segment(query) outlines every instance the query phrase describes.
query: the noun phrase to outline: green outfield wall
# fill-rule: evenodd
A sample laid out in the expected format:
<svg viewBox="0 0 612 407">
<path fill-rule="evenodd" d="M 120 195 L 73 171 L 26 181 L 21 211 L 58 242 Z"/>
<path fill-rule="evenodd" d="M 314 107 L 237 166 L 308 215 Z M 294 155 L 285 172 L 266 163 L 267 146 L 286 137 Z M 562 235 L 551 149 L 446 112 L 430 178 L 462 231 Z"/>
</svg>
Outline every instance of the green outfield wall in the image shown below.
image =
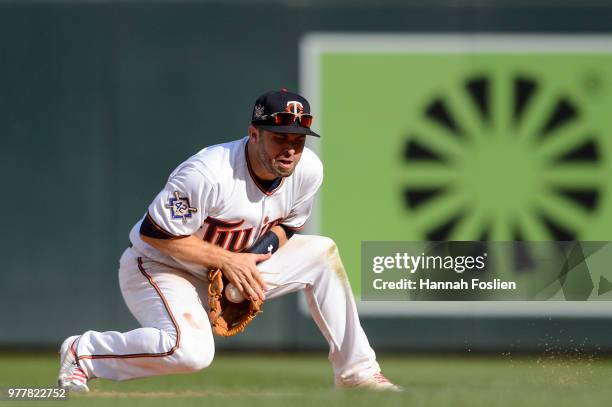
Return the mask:
<svg viewBox="0 0 612 407">
<path fill-rule="evenodd" d="M 117 283 L 118 258 L 128 243 L 128 233 L 175 165 L 206 145 L 243 137 L 256 95 L 273 88 L 301 89 L 320 105 L 315 106 L 323 139 L 314 145 L 325 163 L 326 177 L 314 222 L 308 226 L 336 239 L 358 295 L 359 245 L 361 240 L 512 239 L 543 240 L 561 237 L 586 240 L 612 240 L 612 141 L 610 113 L 612 106 L 612 62 L 609 54 L 572 49 L 538 55 L 519 49 L 510 53 L 396 52 L 369 54 L 367 50 L 309 53 L 318 33 L 460 35 L 472 33 L 606 35 L 611 31 L 612 8 L 601 2 L 568 2 L 561 7 L 540 3 L 497 1 L 478 8 L 471 2 L 378 2 L 374 5 L 343 2 L 100 2 L 0 2 L 0 167 L 5 178 L 0 241 L 3 261 L 0 288 L 0 346 L 51 347 L 69 335 L 87 330 L 127 330 L 137 326 L 123 302 Z M 398 312 L 381 303 L 363 312 L 363 324 L 377 350 L 441 351 L 539 351 L 552 342 L 560 349 L 612 350 L 612 313 L 575 308 L 531 310 L 525 306 L 509 310 L 494 303 L 456 305 L 452 308 L 422 302 Z M 324 342 L 296 295 L 266 303 L 264 315 L 242 336 L 217 342 L 220 348 L 324 349 Z M 542 142 L 538 151 L 508 139 L 517 132 Z M 536 195 L 541 206 L 531 206 L 522 198 Z M 570 167 L 572 154 L 582 158 L 581 167 Z M 491 163 L 500 165 L 500 174 L 484 171 Z M 550 157 L 555 164 L 543 170 L 537 165 Z M 530 182 L 498 182 L 501 176 Z M 479 160 L 465 160 L 477 151 Z"/>
</svg>

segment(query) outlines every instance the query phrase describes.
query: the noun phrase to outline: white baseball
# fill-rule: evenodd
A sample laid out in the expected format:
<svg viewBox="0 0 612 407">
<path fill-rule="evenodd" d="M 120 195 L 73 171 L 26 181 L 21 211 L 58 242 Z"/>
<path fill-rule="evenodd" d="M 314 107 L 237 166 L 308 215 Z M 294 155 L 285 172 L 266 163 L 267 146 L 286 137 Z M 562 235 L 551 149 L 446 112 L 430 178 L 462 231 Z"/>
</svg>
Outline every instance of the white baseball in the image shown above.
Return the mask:
<svg viewBox="0 0 612 407">
<path fill-rule="evenodd" d="M 231 302 L 235 303 L 239 303 L 244 302 L 245 298 L 241 292 L 232 284 L 230 282 L 225 288 L 225 295 L 227 299 Z"/>
</svg>

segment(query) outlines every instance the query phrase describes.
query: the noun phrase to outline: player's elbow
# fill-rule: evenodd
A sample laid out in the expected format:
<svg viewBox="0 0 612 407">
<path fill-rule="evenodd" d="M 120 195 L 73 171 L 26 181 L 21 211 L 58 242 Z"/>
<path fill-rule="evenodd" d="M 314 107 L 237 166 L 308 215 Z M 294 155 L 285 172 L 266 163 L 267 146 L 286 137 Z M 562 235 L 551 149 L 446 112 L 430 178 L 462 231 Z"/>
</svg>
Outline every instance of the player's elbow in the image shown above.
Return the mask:
<svg viewBox="0 0 612 407">
<path fill-rule="evenodd" d="M 162 249 L 165 245 L 164 246 L 165 241 L 161 239 L 151 237 L 140 233 L 140 236 L 141 240 L 153 247 L 158 249 Z"/>
<path fill-rule="evenodd" d="M 148 236 L 141 233 L 139 235 L 141 240 L 148 244 L 152 245 L 153 241 L 156 240 Z"/>
</svg>

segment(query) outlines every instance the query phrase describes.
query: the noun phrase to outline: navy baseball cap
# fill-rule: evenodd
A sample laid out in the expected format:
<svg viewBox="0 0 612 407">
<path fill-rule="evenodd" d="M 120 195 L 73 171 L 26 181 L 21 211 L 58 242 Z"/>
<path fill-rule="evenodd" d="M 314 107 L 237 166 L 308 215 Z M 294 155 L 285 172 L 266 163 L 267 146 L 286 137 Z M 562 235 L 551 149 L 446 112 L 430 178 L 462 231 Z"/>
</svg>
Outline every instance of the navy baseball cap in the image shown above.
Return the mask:
<svg viewBox="0 0 612 407">
<path fill-rule="evenodd" d="M 289 133 L 310 135 L 320 137 L 320 136 L 309 128 L 312 121 L 312 117 L 310 113 L 310 104 L 304 97 L 296 93 L 289 92 L 286 88 L 279 91 L 269 91 L 258 97 L 253 108 L 251 123 L 257 127 L 276 133 Z"/>
</svg>

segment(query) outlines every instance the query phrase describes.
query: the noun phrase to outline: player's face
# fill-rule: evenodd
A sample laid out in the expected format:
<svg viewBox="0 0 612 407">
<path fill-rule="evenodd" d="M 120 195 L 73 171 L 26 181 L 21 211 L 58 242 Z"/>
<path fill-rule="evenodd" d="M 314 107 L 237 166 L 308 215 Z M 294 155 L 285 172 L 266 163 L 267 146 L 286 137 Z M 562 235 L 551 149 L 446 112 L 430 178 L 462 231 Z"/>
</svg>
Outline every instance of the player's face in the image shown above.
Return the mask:
<svg viewBox="0 0 612 407">
<path fill-rule="evenodd" d="M 262 170 L 266 173 L 257 175 L 265 179 L 273 179 L 277 177 L 287 177 L 292 174 L 301 157 L 306 139 L 306 135 L 289 133 L 276 133 L 261 129 L 256 129 L 256 132 L 251 133 L 251 141 L 255 146 L 256 158 L 258 162 L 257 169 Z"/>
</svg>

